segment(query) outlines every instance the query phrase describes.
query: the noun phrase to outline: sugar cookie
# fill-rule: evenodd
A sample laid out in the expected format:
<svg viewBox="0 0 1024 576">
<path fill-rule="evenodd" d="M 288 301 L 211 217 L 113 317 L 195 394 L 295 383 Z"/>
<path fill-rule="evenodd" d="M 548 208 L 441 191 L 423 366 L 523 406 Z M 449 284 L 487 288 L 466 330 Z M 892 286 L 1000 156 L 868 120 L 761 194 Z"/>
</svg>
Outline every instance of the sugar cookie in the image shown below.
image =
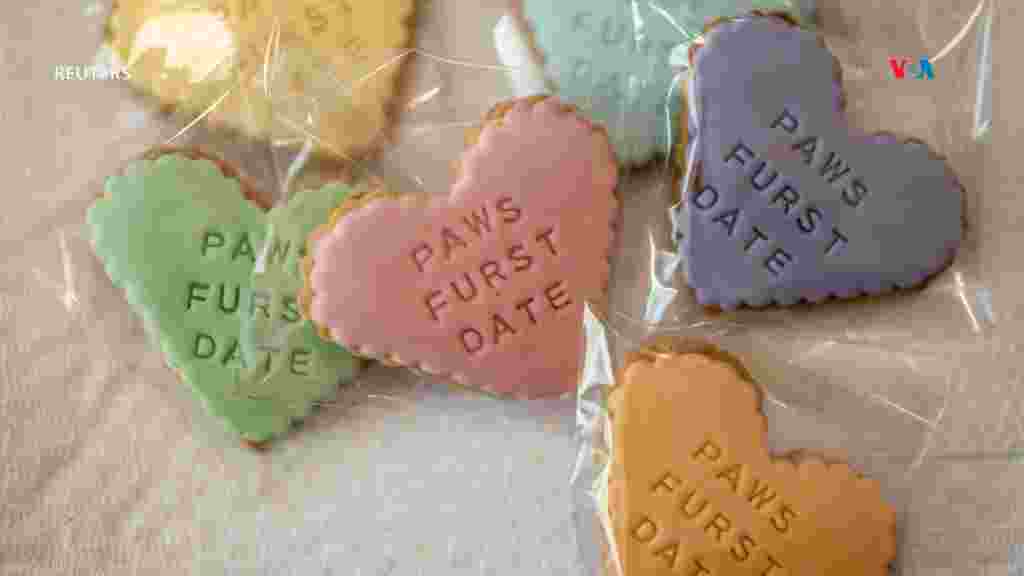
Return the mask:
<svg viewBox="0 0 1024 576">
<path fill-rule="evenodd" d="M 669 129 L 667 108 L 670 104 L 669 93 L 676 74 L 672 61 L 678 55 L 679 63 L 685 64 L 685 44 L 694 39 L 709 18 L 739 14 L 758 6 L 789 7 L 787 0 L 666 0 L 649 7 L 645 2 L 570 0 L 522 0 L 521 10 L 514 17 L 504 20 L 495 31 L 495 45 L 504 65 L 517 68 L 509 76 L 519 96 L 531 95 L 547 88 L 567 102 L 578 106 L 598 122 L 606 126 L 620 161 L 627 164 L 644 164 L 654 157 L 667 153 Z"/>
<path fill-rule="evenodd" d="M 310 316 L 333 340 L 361 354 L 452 377 L 458 383 L 508 395 L 527 397 L 564 394 L 574 389 L 582 344 L 581 326 L 584 301 L 603 299 L 609 279 L 609 259 L 618 205 L 614 193 L 617 180 L 616 159 L 604 133 L 552 97 L 498 106 L 462 157 L 461 172 L 449 195 L 375 195 L 338 211 L 330 224 L 311 239 L 308 285 Z"/>
<path fill-rule="evenodd" d="M 752 16 L 718 23 L 709 31 L 705 44 L 694 51 L 694 74 L 689 89 L 690 136 L 686 159 L 694 166 L 693 181 L 677 215 L 677 235 L 687 259 L 686 277 L 701 304 L 729 309 L 740 306 L 789 305 L 802 301 L 818 302 L 831 297 L 846 298 L 917 286 L 952 263 L 962 239 L 963 189 L 945 163 L 922 143 L 886 135 L 865 135 L 849 127 L 843 114 L 842 93 L 835 60 L 816 34 L 774 17 Z"/>
<path fill-rule="evenodd" d="M 130 165 L 124 174 L 108 179 L 105 197 L 97 201 L 87 212 L 95 249 L 114 284 L 124 289 L 130 303 L 143 318 L 149 332 L 158 338 L 167 362 L 202 399 L 208 410 L 220 417 L 249 442 L 260 443 L 286 431 L 292 421 L 306 417 L 315 401 L 332 396 L 339 383 L 353 379 L 362 362 L 340 348 L 320 340 L 313 325 L 302 318 L 296 294 L 302 284 L 299 267 L 308 233 L 326 221 L 327 211 L 350 192 L 348 185 L 336 184 L 298 194 L 289 204 L 267 212 L 255 204 L 239 180 L 213 162 L 179 153 L 168 153 Z"/>
<path fill-rule="evenodd" d="M 205 120 L 259 138 L 300 134 L 274 118 L 278 116 L 299 124 L 311 114 L 316 127 L 305 127 L 325 151 L 351 157 L 372 147 L 390 125 L 391 106 L 397 92 L 402 62 L 380 67 L 411 44 L 415 0 L 378 0 L 370 3 L 347 0 L 196 0 L 192 1 L 116 0 L 108 23 L 105 41 L 117 60 L 129 71 L 132 83 L 145 94 L 154 96 L 165 106 L 195 116 L 210 111 Z"/>
<path fill-rule="evenodd" d="M 847 464 L 827 463 L 813 456 L 773 458 L 766 446 L 766 422 L 760 410 L 760 392 L 729 362 L 701 354 L 650 354 L 640 355 L 625 367 L 620 388 L 612 397 L 614 458 L 610 495 L 618 554 L 626 576 L 692 575 L 699 576 L 818 574 L 885 576 L 896 552 L 896 513 L 883 499 L 878 482 L 860 477 Z"/>
</svg>

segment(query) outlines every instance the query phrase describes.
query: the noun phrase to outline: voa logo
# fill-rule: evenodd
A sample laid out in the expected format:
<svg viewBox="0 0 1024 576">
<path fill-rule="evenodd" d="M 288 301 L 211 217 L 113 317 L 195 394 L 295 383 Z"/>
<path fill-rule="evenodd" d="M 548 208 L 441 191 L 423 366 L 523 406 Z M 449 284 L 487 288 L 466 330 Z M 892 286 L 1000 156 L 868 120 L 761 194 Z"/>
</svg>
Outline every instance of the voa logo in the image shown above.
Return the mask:
<svg viewBox="0 0 1024 576">
<path fill-rule="evenodd" d="M 904 79 L 908 77 L 916 79 L 934 79 L 935 75 L 931 60 L 928 58 L 921 58 L 918 62 L 909 58 L 895 57 L 890 57 L 889 60 L 890 69 L 895 79 Z"/>
</svg>

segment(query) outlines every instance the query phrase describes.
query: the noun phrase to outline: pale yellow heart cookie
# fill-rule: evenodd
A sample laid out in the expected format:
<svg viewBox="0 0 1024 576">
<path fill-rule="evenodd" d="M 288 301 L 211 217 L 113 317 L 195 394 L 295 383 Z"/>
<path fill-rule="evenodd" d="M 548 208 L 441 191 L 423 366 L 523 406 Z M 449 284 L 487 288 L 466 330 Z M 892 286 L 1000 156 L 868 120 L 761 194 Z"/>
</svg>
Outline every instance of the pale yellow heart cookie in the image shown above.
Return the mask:
<svg viewBox="0 0 1024 576">
<path fill-rule="evenodd" d="M 882 498 L 878 484 L 855 473 L 849 466 L 810 457 L 773 458 L 766 447 L 766 421 L 760 411 L 760 393 L 730 362 L 701 354 L 650 354 L 639 356 L 625 368 L 621 386 L 611 398 L 614 426 L 614 462 L 609 492 L 612 517 L 625 576 L 681 575 L 686 576 L 793 576 L 827 574 L 831 576 L 884 576 L 895 555 L 895 511 Z"/>
<path fill-rule="evenodd" d="M 260 138 L 311 135 L 323 149 L 346 157 L 371 149 L 388 127 L 403 59 L 383 67 L 411 44 L 415 0 L 296 0 L 115 0 L 105 39 L 117 62 L 128 71 L 132 85 L 159 100 L 164 107 L 194 116 L 209 112 L 205 119 L 211 124 L 237 129 L 246 135 Z"/>
</svg>

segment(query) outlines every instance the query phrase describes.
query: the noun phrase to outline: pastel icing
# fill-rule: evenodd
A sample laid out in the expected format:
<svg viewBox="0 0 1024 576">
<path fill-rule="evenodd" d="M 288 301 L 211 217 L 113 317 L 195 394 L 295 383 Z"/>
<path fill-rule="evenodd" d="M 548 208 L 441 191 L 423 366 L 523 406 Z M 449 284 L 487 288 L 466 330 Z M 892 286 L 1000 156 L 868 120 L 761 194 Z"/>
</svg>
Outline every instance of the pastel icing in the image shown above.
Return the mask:
<svg viewBox="0 0 1024 576">
<path fill-rule="evenodd" d="M 315 401 L 332 397 L 339 384 L 355 377 L 361 362 L 344 350 L 320 340 L 312 323 L 303 319 L 295 296 L 302 283 L 299 269 L 305 238 L 315 227 L 326 222 L 331 207 L 351 192 L 348 186 L 336 184 L 298 194 L 287 205 L 265 212 L 244 197 L 239 181 L 224 175 L 211 161 L 169 154 L 130 165 L 123 175 L 112 177 L 106 183 L 106 196 L 91 207 L 87 217 L 96 251 L 114 284 L 124 289 L 130 303 L 143 318 L 149 332 L 157 337 L 168 363 L 202 399 L 207 408 L 248 441 L 260 443 L 286 431 L 292 421 L 306 417 Z"/>
<path fill-rule="evenodd" d="M 448 195 L 407 195 L 373 200 L 343 215 L 331 230 L 316 240 L 310 277 L 312 318 L 335 341 L 359 353 L 416 367 L 427 372 L 445 375 L 462 384 L 517 397 L 557 396 L 574 390 L 582 343 L 581 330 L 583 303 L 603 298 L 609 278 L 609 256 L 617 212 L 615 156 L 604 134 L 553 98 L 534 103 L 519 101 L 499 120 L 485 124 L 477 143 L 463 154 L 461 174 Z"/>
<path fill-rule="evenodd" d="M 918 285 L 951 263 L 961 243 L 963 190 L 944 162 L 919 142 L 882 135 L 866 135 L 848 126 L 842 111 L 841 87 L 835 80 L 834 59 L 815 34 L 770 18 L 745 18 L 715 26 L 695 58 L 695 74 L 690 87 L 692 132 L 688 154 L 697 177 L 683 180 L 683 226 L 679 229 L 687 264 L 687 279 L 700 303 L 730 309 L 740 306 L 790 305 L 802 300 L 817 302 L 831 297 L 846 298 Z"/>
<path fill-rule="evenodd" d="M 538 77 L 546 78 L 550 88 L 561 98 L 586 110 L 592 119 L 606 126 L 620 161 L 629 164 L 641 164 L 668 151 L 669 129 L 667 107 L 678 108 L 669 93 L 677 72 L 673 68 L 674 53 L 681 57 L 680 64 L 685 64 L 686 46 L 699 35 L 708 20 L 722 16 L 730 16 L 754 9 L 789 9 L 788 0 L 667 0 L 655 3 L 620 0 L 596 2 L 588 0 L 522 0 L 522 14 L 532 33 L 532 43 L 541 54 L 533 54 L 522 37 L 521 27 L 504 22 L 496 29 L 495 40 L 499 55 L 505 65 L 519 68 L 509 75 L 520 97 L 539 92 Z"/>
<path fill-rule="evenodd" d="M 368 3 L 349 0 L 305 0 L 301 2 L 282 2 L 275 0 L 194 0 L 186 1 L 118 0 L 113 6 L 107 28 L 106 44 L 119 68 L 127 68 L 134 87 L 191 116 L 202 116 L 210 124 L 231 128 L 253 137 L 310 136 L 326 151 L 342 155 L 362 152 L 373 145 L 390 123 L 390 112 L 405 59 L 392 60 L 411 44 L 416 0 L 377 0 Z M 305 122 L 310 114 L 316 117 L 310 126 Z"/>
<path fill-rule="evenodd" d="M 897 551 L 897 512 L 884 498 L 879 482 L 864 477 L 830 453 L 830 462 L 808 452 L 778 458 L 769 452 L 768 423 L 761 411 L 762 398 L 757 388 L 730 363 L 696 354 L 671 355 L 657 353 L 629 363 L 611 397 L 613 452 L 608 490 L 619 559 L 626 575 L 661 576 L 769 576 L 827 574 L 834 576 L 888 576 Z"/>
</svg>

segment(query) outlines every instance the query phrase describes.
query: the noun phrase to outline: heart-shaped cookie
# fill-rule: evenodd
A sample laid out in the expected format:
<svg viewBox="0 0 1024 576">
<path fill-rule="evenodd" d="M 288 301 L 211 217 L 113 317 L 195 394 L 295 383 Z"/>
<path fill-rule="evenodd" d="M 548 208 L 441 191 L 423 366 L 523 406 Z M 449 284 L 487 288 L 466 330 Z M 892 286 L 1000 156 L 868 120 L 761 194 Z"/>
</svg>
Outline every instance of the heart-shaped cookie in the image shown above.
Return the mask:
<svg viewBox="0 0 1024 576">
<path fill-rule="evenodd" d="M 305 417 L 317 400 L 332 396 L 339 383 L 354 378 L 362 362 L 338 347 L 321 341 L 314 326 L 302 318 L 296 295 L 302 284 L 299 267 L 308 233 L 326 221 L 329 210 L 350 192 L 348 185 L 336 184 L 298 194 L 289 204 L 266 212 L 248 199 L 239 180 L 214 162 L 177 153 L 169 153 L 130 165 L 124 173 L 107 180 L 106 193 L 87 213 L 95 250 L 115 285 L 124 289 L 128 299 L 145 321 L 148 331 L 158 337 L 167 361 L 203 400 L 208 410 L 222 418 L 248 442 L 261 443 L 287 430 L 291 422 Z"/>
<path fill-rule="evenodd" d="M 687 279 L 700 303 L 730 309 L 742 305 L 758 306 L 859 296 L 916 286 L 951 263 L 961 243 L 963 190 L 946 165 L 923 144 L 882 135 L 866 136 L 849 127 L 843 113 L 841 87 L 832 55 L 815 34 L 772 17 L 749 17 L 720 23 L 709 32 L 705 45 L 695 51 L 695 72 L 690 83 L 690 177 L 682 180 L 685 230 L 679 230 L 687 261 Z"/>
<path fill-rule="evenodd" d="M 884 576 L 896 554 L 896 513 L 883 499 L 878 483 L 858 476 L 849 466 L 811 457 L 774 459 L 766 446 L 767 423 L 760 411 L 760 393 L 731 363 L 699 354 L 652 354 L 639 355 L 624 370 L 621 387 L 611 397 L 614 449 L 610 501 L 618 554 L 626 575 L 665 575 L 714 576 L 747 575 L 776 576 L 814 574 L 862 576 Z"/>
<path fill-rule="evenodd" d="M 348 0 L 193 0 L 187 1 L 119 0 L 113 6 L 107 28 L 106 44 L 119 64 L 130 72 L 132 85 L 166 105 L 206 119 L 209 123 L 236 129 L 249 136 L 268 138 L 282 128 L 275 115 L 299 124 L 307 115 L 283 108 L 297 103 L 316 115 L 311 134 L 319 145 L 337 154 L 354 155 L 374 145 L 389 124 L 390 107 L 397 93 L 402 61 L 383 66 L 411 43 L 415 0 L 377 0 L 371 3 Z"/>
<path fill-rule="evenodd" d="M 361 354 L 448 376 L 462 384 L 516 396 L 558 395 L 573 390 L 582 343 L 581 327 L 583 302 L 602 300 L 609 280 L 609 258 L 617 213 L 615 156 L 604 133 L 554 98 L 526 100 L 498 108 L 479 133 L 477 142 L 463 154 L 460 174 L 449 195 L 375 196 L 339 214 L 330 227 L 312 239 L 309 315 L 335 341 Z"/>
<path fill-rule="evenodd" d="M 791 7 L 788 0 L 665 0 L 649 6 L 647 2 L 571 0 L 522 0 L 517 18 L 503 22 L 495 31 L 496 48 L 504 64 L 517 69 L 509 75 L 520 96 L 536 93 L 540 88 L 553 89 L 564 101 L 580 106 L 596 121 L 606 126 L 621 162 L 641 165 L 667 149 L 668 131 L 666 109 L 674 74 L 670 61 L 673 50 L 697 38 L 708 19 L 739 14 L 755 8 L 784 9 Z M 538 78 L 549 86 L 539 86 Z"/>
</svg>

